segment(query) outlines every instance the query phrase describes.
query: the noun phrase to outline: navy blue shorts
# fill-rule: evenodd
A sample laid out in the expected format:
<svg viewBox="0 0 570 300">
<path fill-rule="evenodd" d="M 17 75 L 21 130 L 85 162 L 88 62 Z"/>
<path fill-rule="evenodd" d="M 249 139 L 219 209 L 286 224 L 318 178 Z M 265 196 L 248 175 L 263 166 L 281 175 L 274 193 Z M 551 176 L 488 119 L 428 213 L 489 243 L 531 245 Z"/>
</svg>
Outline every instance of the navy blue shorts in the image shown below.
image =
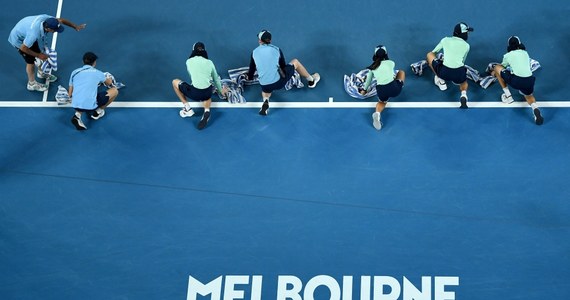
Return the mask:
<svg viewBox="0 0 570 300">
<path fill-rule="evenodd" d="M 393 80 L 393 81 L 387 84 L 383 85 L 377 85 L 376 88 L 377 94 L 379 101 L 386 102 L 389 98 L 398 96 L 399 95 L 401 91 L 403 86 L 403 82 L 399 80 Z"/>
<path fill-rule="evenodd" d="M 35 62 L 35 57 L 33 56 L 31 56 L 23 52 L 19 49 L 17 50 L 24 59 L 27 64 L 34 64 Z M 37 53 L 41 53 L 38 42 L 36 41 L 29 49 Z"/>
<path fill-rule="evenodd" d="M 97 107 L 102 107 L 108 104 L 111 97 L 107 96 L 107 91 L 101 91 L 103 92 L 98 92 L 96 99 L 97 105 Z M 94 112 L 95 110 L 94 108 L 93 110 L 87 109 L 75 108 L 76 111 L 85 112 Z"/>
<path fill-rule="evenodd" d="M 270 93 L 276 90 L 282 89 L 290 79 L 294 76 L 295 72 L 295 69 L 293 65 L 289 64 L 287 64 L 284 69 L 285 76 L 280 78 L 277 82 L 267 85 L 261 85 L 262 91 L 265 93 Z"/>
<path fill-rule="evenodd" d="M 520 91 L 525 95 L 532 95 L 534 91 L 535 78 L 534 76 L 526 77 L 520 77 L 513 74 L 509 71 L 504 68 L 501 72 L 501 78 L 510 86 Z"/>
<path fill-rule="evenodd" d="M 205 89 L 200 89 L 196 88 L 189 84 L 183 81 L 181 81 L 178 86 L 179 90 L 187 97 L 193 100 L 198 101 L 205 101 L 211 99 L 213 92 L 212 87 L 209 87 Z"/>
<path fill-rule="evenodd" d="M 464 66 L 457 68 L 450 68 L 443 65 L 443 62 L 435 58 L 432 62 L 432 66 L 435 71 L 437 76 L 442 79 L 446 81 L 451 81 L 456 84 L 461 84 L 467 80 L 467 71 Z"/>
</svg>

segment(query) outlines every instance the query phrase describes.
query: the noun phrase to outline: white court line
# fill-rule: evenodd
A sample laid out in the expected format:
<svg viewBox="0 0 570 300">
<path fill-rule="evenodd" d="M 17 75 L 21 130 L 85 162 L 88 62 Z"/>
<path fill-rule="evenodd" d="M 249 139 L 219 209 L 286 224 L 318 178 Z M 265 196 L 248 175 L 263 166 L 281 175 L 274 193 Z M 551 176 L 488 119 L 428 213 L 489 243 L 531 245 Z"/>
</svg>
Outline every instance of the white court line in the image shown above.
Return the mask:
<svg viewBox="0 0 570 300">
<path fill-rule="evenodd" d="M 270 102 L 271 108 L 375 108 L 376 102 Z M 165 101 L 147 102 L 125 101 L 115 101 L 109 106 L 112 108 L 181 108 L 182 104 L 177 101 L 163 102 Z M 458 109 L 459 103 L 455 102 L 389 102 L 386 107 L 393 108 L 405 108 L 409 109 L 418 108 L 449 108 Z M 29 101 L 0 101 L 0 107 L 33 108 L 52 107 L 69 108 L 71 105 L 58 105 L 55 101 L 51 102 Z M 501 102 L 468 102 L 469 108 L 525 108 L 529 107 L 527 103 L 522 101 L 509 104 L 505 104 Z M 250 102 L 242 104 L 231 104 L 227 102 L 212 102 L 211 106 L 217 108 L 259 108 L 262 102 Z M 538 102 L 540 107 L 551 108 L 570 108 L 570 100 L 566 101 L 544 101 Z M 201 104 L 197 102 L 190 102 L 193 107 L 201 107 Z"/>
<path fill-rule="evenodd" d="M 60 18 L 63 4 L 63 0 L 59 0 L 58 3 L 58 5 L 55 18 Z M 51 47 L 54 50 L 56 50 L 56 46 L 57 42 L 58 34 L 57 32 L 54 32 L 53 35 Z M 43 92 L 43 95 L 42 102 L 47 102 L 48 95 L 49 91 L 49 81 L 46 81 L 47 86 L 48 88 L 47 90 Z"/>
</svg>

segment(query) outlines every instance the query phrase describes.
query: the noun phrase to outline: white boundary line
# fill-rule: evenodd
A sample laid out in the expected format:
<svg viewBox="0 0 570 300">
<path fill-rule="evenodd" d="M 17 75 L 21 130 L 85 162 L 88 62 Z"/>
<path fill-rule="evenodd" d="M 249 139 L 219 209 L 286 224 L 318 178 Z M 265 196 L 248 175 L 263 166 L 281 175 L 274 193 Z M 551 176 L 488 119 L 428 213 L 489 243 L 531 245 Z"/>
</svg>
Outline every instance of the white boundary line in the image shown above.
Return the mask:
<svg viewBox="0 0 570 300">
<path fill-rule="evenodd" d="M 63 0 L 59 0 L 58 3 L 58 5 L 55 18 L 60 18 L 63 4 Z M 56 48 L 58 34 L 57 32 L 54 32 L 53 35 L 51 47 L 54 51 Z M 48 95 L 49 91 L 49 84 L 50 84 L 47 80 L 46 82 L 48 89 L 42 93 L 44 94 L 43 95 L 42 102 L 47 102 Z"/>
<path fill-rule="evenodd" d="M 376 102 L 271 102 L 271 108 L 372 108 L 376 106 Z M 161 101 L 152 102 L 120 101 L 115 101 L 109 106 L 115 108 L 181 108 L 182 104 L 178 101 L 165 102 Z M 389 102 L 387 107 L 392 108 L 459 108 L 459 102 Z M 41 101 L 0 101 L 0 108 L 14 107 L 19 108 L 39 108 L 52 107 L 69 108 L 71 105 L 59 105 L 54 101 L 47 102 Z M 501 102 L 468 102 L 469 108 L 526 108 L 530 106 L 525 102 L 517 102 L 510 104 L 505 104 Z M 212 102 L 212 107 L 221 108 L 260 108 L 262 102 L 250 102 L 242 104 L 231 104 L 227 102 Z M 544 101 L 538 102 L 540 107 L 551 108 L 570 108 L 570 100 L 568 101 Z M 193 107 L 202 107 L 198 102 L 190 102 Z"/>
</svg>

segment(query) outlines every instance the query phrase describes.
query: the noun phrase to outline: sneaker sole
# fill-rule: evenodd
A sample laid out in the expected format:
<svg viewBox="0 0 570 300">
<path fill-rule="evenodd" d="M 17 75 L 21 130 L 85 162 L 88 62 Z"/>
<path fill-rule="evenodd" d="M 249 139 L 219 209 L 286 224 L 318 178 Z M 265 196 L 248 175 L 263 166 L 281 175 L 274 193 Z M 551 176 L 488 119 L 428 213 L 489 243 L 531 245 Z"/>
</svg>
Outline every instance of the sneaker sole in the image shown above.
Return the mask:
<svg viewBox="0 0 570 300">
<path fill-rule="evenodd" d="M 269 109 L 269 105 L 264 103 L 262 106 L 262 107 L 259 112 L 260 115 L 266 116 L 268 113 Z"/>
<path fill-rule="evenodd" d="M 317 84 L 320 80 L 320 74 L 319 77 L 316 79 L 314 79 L 314 82 L 312 86 L 310 85 L 308 85 L 308 88 L 315 88 Z"/>
<path fill-rule="evenodd" d="M 100 114 L 98 114 L 98 116 L 91 115 L 91 117 L 90 115 L 91 119 L 95 120 L 99 120 L 101 118 L 105 115 L 105 112 L 104 112 Z"/>
<path fill-rule="evenodd" d="M 187 114 L 183 114 L 183 113 L 182 109 L 179 113 L 180 117 L 185 118 L 191 117 L 195 114 L 192 110 L 192 114 L 188 115 Z"/>
<path fill-rule="evenodd" d="M 535 121 L 536 125 L 542 125 L 544 121 L 544 119 L 541 115 L 540 111 L 536 110 L 533 112 L 535 116 Z"/>
<path fill-rule="evenodd" d="M 460 108 L 462 109 L 466 109 L 468 108 L 467 104 L 467 100 L 466 99 L 462 97 L 461 99 L 460 97 L 460 104 L 461 102 Z"/>
<path fill-rule="evenodd" d="M 203 117 L 200 121 L 197 127 L 200 130 L 204 129 L 206 126 L 209 120 L 210 116 L 208 113 L 207 117 Z"/>
<path fill-rule="evenodd" d="M 381 130 L 382 126 L 382 122 L 381 124 L 379 117 L 378 119 L 376 119 L 373 114 L 373 125 L 376 130 Z"/>
<path fill-rule="evenodd" d="M 81 126 L 78 119 L 74 118 L 73 117 L 71 121 L 74 126 L 75 126 L 77 130 L 85 130 L 88 129 L 84 126 Z"/>
</svg>

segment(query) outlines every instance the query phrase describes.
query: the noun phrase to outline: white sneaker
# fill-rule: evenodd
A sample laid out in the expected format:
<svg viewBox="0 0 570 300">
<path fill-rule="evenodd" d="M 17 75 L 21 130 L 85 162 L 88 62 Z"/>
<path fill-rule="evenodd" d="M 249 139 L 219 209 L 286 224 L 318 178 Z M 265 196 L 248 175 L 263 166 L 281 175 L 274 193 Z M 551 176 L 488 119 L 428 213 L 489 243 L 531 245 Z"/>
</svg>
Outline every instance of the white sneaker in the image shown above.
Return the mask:
<svg viewBox="0 0 570 300">
<path fill-rule="evenodd" d="M 315 73 L 311 76 L 313 77 L 313 81 L 311 85 L 309 82 L 308 87 L 309 88 L 315 88 L 317 84 L 320 80 L 320 75 L 319 73 Z"/>
<path fill-rule="evenodd" d="M 47 82 L 54 82 L 58 79 L 57 78 L 55 75 L 42 73 L 42 72 L 38 70 L 37 75 L 39 78 L 46 79 Z"/>
<path fill-rule="evenodd" d="M 514 102 L 514 100 L 512 96 L 513 95 L 506 96 L 506 94 L 502 94 L 501 97 L 501 101 L 506 104 L 510 104 Z"/>
<path fill-rule="evenodd" d="M 181 109 L 179 113 L 180 117 L 184 118 L 191 117 L 195 114 L 193 110 L 192 109 L 191 107 L 189 110 L 187 110 L 184 108 L 182 109 Z"/>
<path fill-rule="evenodd" d="M 71 120 L 72 124 L 75 126 L 77 130 L 86 130 L 87 128 L 82 121 L 81 118 L 74 115 Z"/>
<path fill-rule="evenodd" d="M 105 110 L 101 108 L 97 108 L 93 114 L 91 116 L 92 119 L 97 120 L 101 118 L 105 115 Z"/>
<path fill-rule="evenodd" d="M 378 130 L 380 130 L 382 128 L 382 124 L 380 120 L 381 118 L 380 112 L 376 112 L 372 114 L 373 124 L 374 128 Z"/>
<path fill-rule="evenodd" d="M 28 82 L 27 87 L 28 90 L 31 91 L 38 91 L 43 92 L 47 90 L 48 89 L 47 85 L 40 83 L 36 81 L 32 81 L 34 82 Z"/>
<path fill-rule="evenodd" d="M 438 87 L 441 91 L 445 91 L 447 88 L 446 82 L 440 78 L 436 75 L 434 75 L 434 82 L 437 87 L 438 85 Z"/>
</svg>

